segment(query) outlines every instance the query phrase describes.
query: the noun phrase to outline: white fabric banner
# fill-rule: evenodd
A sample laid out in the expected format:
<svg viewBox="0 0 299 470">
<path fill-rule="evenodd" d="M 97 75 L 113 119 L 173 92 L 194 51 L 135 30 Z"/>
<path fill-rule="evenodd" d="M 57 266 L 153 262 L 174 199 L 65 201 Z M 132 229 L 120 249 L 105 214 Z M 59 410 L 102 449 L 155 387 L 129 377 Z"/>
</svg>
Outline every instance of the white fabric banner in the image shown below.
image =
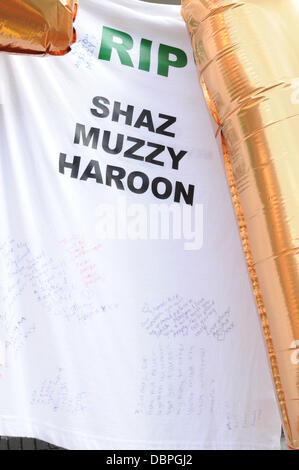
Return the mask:
<svg viewBox="0 0 299 470">
<path fill-rule="evenodd" d="M 222 161 L 198 80 L 188 35 L 178 7 L 146 3 L 136 0 L 81 0 L 76 25 L 79 40 L 68 56 L 43 58 L 1 55 L 0 156 L 0 318 L 2 360 L 0 383 L 0 435 L 36 437 L 69 449 L 279 449 L 280 424 L 258 318 Z"/>
</svg>

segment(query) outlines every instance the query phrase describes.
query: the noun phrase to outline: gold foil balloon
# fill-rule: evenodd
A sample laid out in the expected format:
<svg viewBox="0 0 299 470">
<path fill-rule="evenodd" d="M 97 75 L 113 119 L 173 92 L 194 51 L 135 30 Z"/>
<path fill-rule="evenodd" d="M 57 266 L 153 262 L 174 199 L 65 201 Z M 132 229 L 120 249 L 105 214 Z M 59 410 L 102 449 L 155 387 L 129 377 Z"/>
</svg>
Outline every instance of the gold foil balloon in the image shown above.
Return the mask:
<svg viewBox="0 0 299 470">
<path fill-rule="evenodd" d="M 42 55 L 48 54 L 55 55 L 62 55 L 68 53 L 71 45 L 76 39 L 76 34 L 73 25 L 77 10 L 77 0 L 0 0 L 0 51 L 15 53 Z"/>
<path fill-rule="evenodd" d="M 182 11 L 192 37 L 194 53 L 207 101 L 223 135 L 223 148 L 227 173 L 240 228 L 241 235 L 261 318 L 283 422 L 290 448 L 299 449 L 299 0 L 183 0 Z"/>
</svg>

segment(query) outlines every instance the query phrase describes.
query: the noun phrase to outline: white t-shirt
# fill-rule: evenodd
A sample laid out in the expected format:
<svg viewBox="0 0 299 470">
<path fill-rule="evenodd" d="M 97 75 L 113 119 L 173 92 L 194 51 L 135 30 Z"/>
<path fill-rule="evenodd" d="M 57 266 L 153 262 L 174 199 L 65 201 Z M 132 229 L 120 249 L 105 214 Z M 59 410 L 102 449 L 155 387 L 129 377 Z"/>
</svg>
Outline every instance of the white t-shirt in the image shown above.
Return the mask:
<svg viewBox="0 0 299 470">
<path fill-rule="evenodd" d="M 0 384 L 0 435 L 36 437 L 70 449 L 262 449 L 279 448 L 280 425 L 255 304 L 222 161 L 198 79 L 188 34 L 178 7 L 146 3 L 136 0 L 81 0 L 76 25 L 79 40 L 68 56 L 43 58 L 1 55 L 0 158 L 0 316 L 2 362 Z"/>
</svg>

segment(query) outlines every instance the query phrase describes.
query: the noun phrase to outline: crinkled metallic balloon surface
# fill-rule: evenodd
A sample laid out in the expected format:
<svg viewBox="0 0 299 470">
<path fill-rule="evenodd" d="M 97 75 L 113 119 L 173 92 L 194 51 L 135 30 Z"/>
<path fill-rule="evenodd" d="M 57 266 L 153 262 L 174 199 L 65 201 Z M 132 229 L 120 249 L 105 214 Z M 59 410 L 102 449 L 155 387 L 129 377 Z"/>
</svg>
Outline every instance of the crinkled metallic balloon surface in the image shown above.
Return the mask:
<svg viewBox="0 0 299 470">
<path fill-rule="evenodd" d="M 299 449 L 299 34 L 299 0 L 183 0 L 182 13 L 191 34 L 195 58 L 207 101 L 223 135 L 223 147 L 227 173 L 238 219 L 244 248 L 261 317 L 277 395 L 290 448 Z"/>
<path fill-rule="evenodd" d="M 77 0 L 0 0 L 0 51 L 4 52 L 41 55 L 49 54 L 54 55 L 62 55 L 69 52 L 71 44 L 75 42 L 76 38 L 76 34 L 73 25 L 77 9 Z"/>
</svg>

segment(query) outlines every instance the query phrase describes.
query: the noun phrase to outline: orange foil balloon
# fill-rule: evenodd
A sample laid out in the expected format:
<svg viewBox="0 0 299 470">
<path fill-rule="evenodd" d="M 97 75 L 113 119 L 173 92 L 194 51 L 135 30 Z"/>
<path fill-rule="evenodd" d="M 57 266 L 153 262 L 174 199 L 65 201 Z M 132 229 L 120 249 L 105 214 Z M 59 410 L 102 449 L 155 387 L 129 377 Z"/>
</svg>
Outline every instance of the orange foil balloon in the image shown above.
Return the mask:
<svg viewBox="0 0 299 470">
<path fill-rule="evenodd" d="M 73 28 L 73 22 L 75 18 L 77 9 L 77 0 L 0 0 L 0 51 L 15 53 L 42 55 L 50 54 L 53 55 L 63 55 L 70 51 L 70 45 L 76 41 L 76 34 Z"/>
<path fill-rule="evenodd" d="M 223 136 L 223 148 L 226 168 L 238 220 L 245 253 L 261 318 L 283 422 L 290 448 L 299 449 L 299 34 L 299 0 L 183 0 L 182 12 L 192 37 L 194 53 L 207 102 Z"/>
</svg>

